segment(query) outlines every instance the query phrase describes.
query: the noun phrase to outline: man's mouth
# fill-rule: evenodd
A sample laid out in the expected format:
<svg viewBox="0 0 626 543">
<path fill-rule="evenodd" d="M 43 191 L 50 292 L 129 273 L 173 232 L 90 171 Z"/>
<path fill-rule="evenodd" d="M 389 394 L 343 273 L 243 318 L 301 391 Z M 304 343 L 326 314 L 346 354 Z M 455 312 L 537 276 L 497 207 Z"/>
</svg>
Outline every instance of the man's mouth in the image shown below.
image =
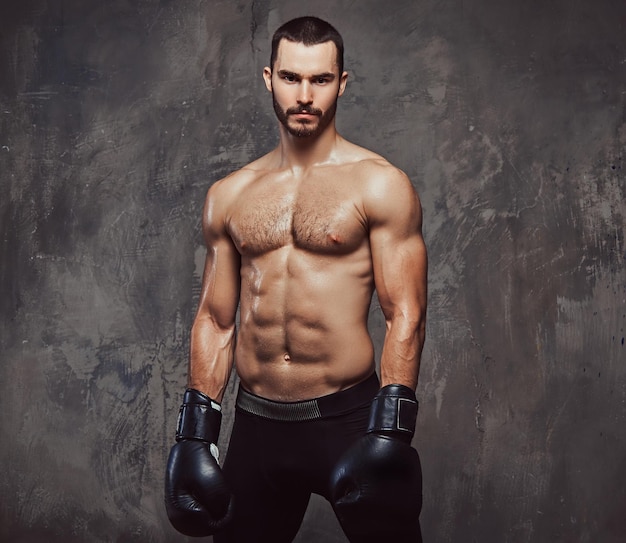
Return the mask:
<svg viewBox="0 0 626 543">
<path fill-rule="evenodd" d="M 286 111 L 290 115 L 307 117 L 316 116 L 321 116 L 321 110 L 308 108 L 293 108 Z"/>
</svg>

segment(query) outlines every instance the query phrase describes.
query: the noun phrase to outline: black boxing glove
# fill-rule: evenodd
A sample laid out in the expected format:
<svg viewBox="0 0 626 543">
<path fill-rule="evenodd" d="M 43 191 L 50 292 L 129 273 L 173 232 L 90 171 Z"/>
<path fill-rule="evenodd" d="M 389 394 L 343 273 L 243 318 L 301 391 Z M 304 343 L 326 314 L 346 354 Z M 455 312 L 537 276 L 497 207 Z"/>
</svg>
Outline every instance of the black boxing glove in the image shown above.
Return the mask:
<svg viewBox="0 0 626 543">
<path fill-rule="evenodd" d="M 176 435 L 176 443 L 170 451 L 165 477 L 165 503 L 168 517 L 174 528 L 185 535 L 198 537 L 212 535 L 218 532 L 232 519 L 233 507 L 233 497 L 218 463 L 218 451 L 216 446 L 221 424 L 221 406 L 206 395 L 194 389 L 187 389 L 179 414 Z"/>
<path fill-rule="evenodd" d="M 372 402 L 367 433 L 361 438 L 342 456 L 331 477 L 331 503 L 341 525 L 351 543 L 361 543 L 387 541 L 397 543 L 422 542 L 419 520 L 422 504 L 422 478 L 420 461 L 417 451 L 409 445 L 414 434 L 418 405 L 414 391 L 403 385 L 392 384 L 382 388 Z"/>
</svg>

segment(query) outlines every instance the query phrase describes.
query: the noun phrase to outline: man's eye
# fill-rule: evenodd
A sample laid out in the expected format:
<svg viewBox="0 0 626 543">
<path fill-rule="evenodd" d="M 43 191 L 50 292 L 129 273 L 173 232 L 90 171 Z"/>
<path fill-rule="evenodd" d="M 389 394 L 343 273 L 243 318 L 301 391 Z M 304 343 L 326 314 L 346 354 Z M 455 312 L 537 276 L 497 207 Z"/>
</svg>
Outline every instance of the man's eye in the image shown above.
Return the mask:
<svg viewBox="0 0 626 543">
<path fill-rule="evenodd" d="M 319 78 L 316 82 L 321 85 L 328 83 L 328 79 L 324 78 Z"/>
</svg>

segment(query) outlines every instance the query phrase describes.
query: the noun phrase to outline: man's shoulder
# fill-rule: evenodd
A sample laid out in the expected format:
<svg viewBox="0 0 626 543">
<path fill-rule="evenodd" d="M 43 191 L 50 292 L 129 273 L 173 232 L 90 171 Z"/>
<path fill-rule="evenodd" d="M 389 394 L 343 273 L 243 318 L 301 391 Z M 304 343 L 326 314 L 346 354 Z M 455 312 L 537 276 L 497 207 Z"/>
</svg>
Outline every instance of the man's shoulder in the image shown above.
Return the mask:
<svg viewBox="0 0 626 543">
<path fill-rule="evenodd" d="M 394 189 L 394 187 L 411 186 L 411 182 L 405 172 L 382 156 L 368 150 L 367 154 L 363 154 L 361 158 L 353 163 L 354 173 L 354 177 L 367 189 L 373 190 L 376 192 L 387 192 Z"/>
<path fill-rule="evenodd" d="M 405 209 L 409 213 L 414 213 L 419 205 L 419 198 L 411 181 L 404 171 L 382 156 L 365 148 L 354 146 L 351 165 L 353 169 L 351 177 L 354 182 L 358 184 L 363 204 L 364 214 L 369 218 L 375 220 L 391 216 Z"/>
</svg>

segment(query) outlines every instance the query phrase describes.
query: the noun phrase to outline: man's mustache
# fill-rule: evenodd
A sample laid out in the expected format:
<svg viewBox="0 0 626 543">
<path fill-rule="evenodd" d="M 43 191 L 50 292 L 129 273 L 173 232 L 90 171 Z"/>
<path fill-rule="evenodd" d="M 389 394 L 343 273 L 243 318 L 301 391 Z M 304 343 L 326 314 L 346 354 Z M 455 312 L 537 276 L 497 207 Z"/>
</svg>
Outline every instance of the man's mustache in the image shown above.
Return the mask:
<svg viewBox="0 0 626 543">
<path fill-rule="evenodd" d="M 288 108 L 286 112 L 288 115 L 303 114 L 307 114 L 321 116 L 323 111 L 321 109 L 313 108 L 309 106 L 297 106 L 299 107 Z"/>
</svg>

